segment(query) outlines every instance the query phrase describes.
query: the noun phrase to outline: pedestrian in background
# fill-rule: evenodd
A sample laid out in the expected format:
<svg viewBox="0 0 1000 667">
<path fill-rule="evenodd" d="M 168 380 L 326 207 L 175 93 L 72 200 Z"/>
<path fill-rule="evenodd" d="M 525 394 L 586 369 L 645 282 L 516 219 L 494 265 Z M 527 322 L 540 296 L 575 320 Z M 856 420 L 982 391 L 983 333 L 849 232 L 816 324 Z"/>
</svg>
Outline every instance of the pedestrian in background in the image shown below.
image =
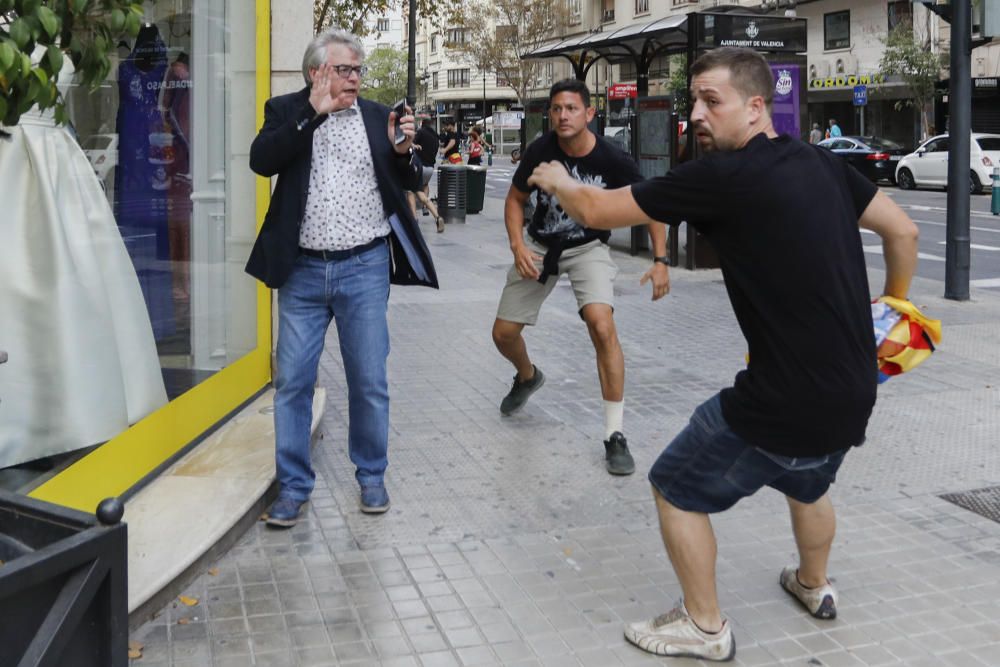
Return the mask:
<svg viewBox="0 0 1000 667">
<path fill-rule="evenodd" d="M 420 187 L 415 192 L 407 191 L 407 197 L 415 218 L 417 214 L 416 204 L 418 199 L 423 206 L 425 215 L 429 212 L 435 220 L 437 232 L 442 234 L 444 230 L 444 220 L 440 215 L 436 206 L 429 197 L 429 183 L 434 173 L 436 156 L 439 148 L 440 138 L 432 128 L 432 121 L 428 118 L 424 118 L 414 138 L 414 147 L 423 164 L 423 173 Z"/>
<path fill-rule="evenodd" d="M 821 129 L 819 123 L 814 123 L 811 130 L 809 134 L 809 144 L 817 144 L 824 139 L 824 135 Z"/>
<path fill-rule="evenodd" d="M 536 324 L 541 307 L 563 273 L 567 274 L 576 297 L 579 316 L 585 323 L 596 353 L 597 368 L 603 402 L 605 464 L 609 473 L 619 475 L 633 474 L 635 466 L 623 432 L 625 365 L 613 315 L 614 279 L 618 271 L 607 246 L 611 233 L 585 229 L 561 208 L 559 200 L 540 190 L 529 224 L 525 231 L 525 208 L 535 187 L 527 181 L 537 164 L 554 159 L 567 166 L 578 180 L 603 187 L 620 187 L 643 179 L 633 158 L 587 128 L 595 113 L 586 84 L 571 78 L 555 83 L 549 94 L 549 120 L 553 129 L 529 145 L 513 177 L 505 204 L 505 222 L 514 260 L 503 289 L 492 334 L 498 350 L 517 370 L 510 390 L 500 403 L 500 413 L 508 416 L 518 411 L 544 382 L 544 373 L 531 362 L 522 332 L 525 326 Z M 652 282 L 653 301 L 662 298 L 669 290 L 665 226 L 651 221 L 649 231 L 656 258 L 639 283 Z"/>
<path fill-rule="evenodd" d="M 840 127 L 835 119 L 831 118 L 829 121 L 829 131 L 828 138 L 837 137 L 842 136 L 842 132 Z"/>
<path fill-rule="evenodd" d="M 876 395 L 876 357 L 868 281 L 858 225 L 880 235 L 887 274 L 883 294 L 905 299 L 917 261 L 917 228 L 907 215 L 871 182 L 833 153 L 775 132 L 770 116 L 775 83 L 767 60 L 751 49 L 720 48 L 703 55 L 691 66 L 694 135 L 708 156 L 676 166 L 668 174 L 616 190 L 589 187 L 570 176 L 559 162 L 539 165 L 528 182 L 557 198 L 566 214 L 589 228 L 608 229 L 658 221 L 676 224 L 685 221 L 707 237 L 718 254 L 728 294 L 749 349 L 749 363 L 733 384 L 698 407 L 684 430 L 667 446 L 649 472 L 663 540 L 684 596 L 668 613 L 625 627 L 625 638 L 645 651 L 666 656 L 684 656 L 721 661 L 732 659 L 736 650 L 731 627 L 719 609 L 715 577 L 717 546 L 708 515 L 721 512 L 767 485 L 786 495 L 800 561 L 781 570 L 777 583 L 818 619 L 833 619 L 837 613 L 837 593 L 826 572 L 835 530 L 835 513 L 827 492 L 848 450 L 862 444 Z"/>
<path fill-rule="evenodd" d="M 482 158 L 484 151 L 483 144 L 479 133 L 476 129 L 472 129 L 469 133 L 468 164 L 477 166 L 482 164 Z"/>
<path fill-rule="evenodd" d="M 250 168 L 261 176 L 278 178 L 266 217 L 247 264 L 247 272 L 278 292 L 278 332 L 274 408 L 277 477 L 280 485 L 279 496 L 267 512 L 267 524 L 286 528 L 295 524 L 314 487 L 315 473 L 311 465 L 310 446 L 314 389 L 328 326 L 335 319 L 348 392 L 348 449 L 360 490 L 360 511 L 380 514 L 389 509 L 390 499 L 384 485 L 388 443 L 389 395 L 386 370 L 390 339 L 386 317 L 390 283 L 438 286 L 431 258 L 403 193 L 420 185 L 421 163 L 410 151 L 415 131 L 409 108 L 401 119 L 383 105 L 357 97 L 365 71 L 363 47 L 355 35 L 337 28 L 319 34 L 305 50 L 302 67 L 306 87 L 297 92 L 272 98 L 266 103 L 264 124 L 250 148 Z M 406 138 L 397 145 L 394 138 L 397 124 Z"/>
</svg>

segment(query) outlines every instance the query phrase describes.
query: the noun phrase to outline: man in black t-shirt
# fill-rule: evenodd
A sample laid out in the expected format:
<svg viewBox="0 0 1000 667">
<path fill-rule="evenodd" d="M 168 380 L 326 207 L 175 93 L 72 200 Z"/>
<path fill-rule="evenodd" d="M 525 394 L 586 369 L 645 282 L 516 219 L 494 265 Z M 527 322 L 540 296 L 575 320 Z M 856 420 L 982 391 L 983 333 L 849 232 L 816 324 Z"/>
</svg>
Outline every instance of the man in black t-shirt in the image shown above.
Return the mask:
<svg viewBox="0 0 1000 667">
<path fill-rule="evenodd" d="M 605 461 L 609 473 L 622 475 L 634 473 L 634 463 L 623 434 L 624 396 L 624 359 L 613 319 L 613 283 L 617 270 L 606 244 L 611 232 L 585 229 L 561 208 L 558 198 L 538 190 L 533 215 L 524 238 L 524 210 L 533 189 L 527 182 L 532 170 L 542 162 L 557 160 L 580 182 L 601 188 L 620 187 L 643 180 L 633 159 L 586 128 L 594 114 L 586 84 L 569 78 L 552 86 L 549 98 L 550 125 L 555 129 L 529 145 L 516 171 L 505 202 L 505 221 L 514 259 L 500 301 L 492 335 L 499 352 L 517 369 L 511 390 L 501 402 L 501 413 L 508 416 L 519 410 L 544 381 L 544 375 L 529 359 L 522 332 L 525 325 L 535 325 L 541 305 L 555 286 L 561 273 L 567 273 L 576 297 L 579 315 L 585 322 L 595 348 L 605 414 Z M 649 229 L 656 257 L 652 267 L 642 278 L 641 284 L 651 280 L 654 301 L 669 291 L 665 226 L 650 220 Z"/>
<path fill-rule="evenodd" d="M 434 171 L 434 166 L 440 141 L 438 136 L 431 127 L 432 123 L 429 118 L 424 118 L 414 138 L 413 146 L 423 164 L 423 176 L 419 190 L 407 191 L 406 196 L 416 219 L 417 215 L 416 202 L 418 198 L 424 209 L 424 215 L 430 212 L 435 220 L 437 232 L 441 234 L 444 230 L 444 221 L 434 203 L 429 199 L 429 183 Z"/>
<path fill-rule="evenodd" d="M 441 153 L 443 161 L 450 161 L 449 157 L 454 154 L 459 154 L 458 163 L 461 163 L 459 140 L 455 129 L 456 127 L 454 121 L 445 122 L 444 131 L 440 136 Z"/>
<path fill-rule="evenodd" d="M 655 220 L 676 224 L 684 220 L 706 235 L 717 251 L 730 300 L 749 347 L 749 366 L 738 374 L 733 385 L 697 408 L 687 427 L 665 449 L 650 472 L 663 538 L 683 592 L 683 603 L 669 613 L 626 627 L 625 638 L 644 650 L 662 655 L 687 655 L 709 660 L 730 660 L 736 651 L 731 631 L 719 610 L 715 586 L 715 538 L 707 515 L 724 510 L 766 485 L 787 496 L 800 562 L 783 570 L 778 583 L 817 618 L 835 618 L 837 594 L 827 578 L 827 563 L 835 529 L 835 516 L 827 491 L 847 450 L 862 444 L 876 394 L 876 358 L 867 277 L 858 225 L 881 235 L 886 268 L 885 294 L 905 299 L 916 264 L 917 230 L 912 221 L 888 198 L 837 155 L 774 131 L 770 115 L 775 83 L 764 57 L 748 49 L 720 48 L 700 57 L 691 68 L 694 136 L 708 157 L 682 164 L 664 176 L 615 191 L 583 187 L 554 162 L 539 166 L 528 182 L 558 197 L 565 211 L 589 228 L 607 229 Z"/>
</svg>

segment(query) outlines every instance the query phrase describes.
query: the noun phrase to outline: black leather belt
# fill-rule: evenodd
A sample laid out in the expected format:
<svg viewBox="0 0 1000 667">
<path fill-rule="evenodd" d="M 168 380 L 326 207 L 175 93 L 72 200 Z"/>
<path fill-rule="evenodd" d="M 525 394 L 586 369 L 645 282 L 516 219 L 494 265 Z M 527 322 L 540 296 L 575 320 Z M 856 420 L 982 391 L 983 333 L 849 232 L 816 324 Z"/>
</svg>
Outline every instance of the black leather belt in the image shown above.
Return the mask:
<svg viewBox="0 0 1000 667">
<path fill-rule="evenodd" d="M 340 260 L 362 253 L 375 248 L 385 243 L 386 237 L 379 237 L 365 244 L 342 250 L 318 250 L 299 247 L 300 254 L 321 259 L 325 261 Z"/>
</svg>

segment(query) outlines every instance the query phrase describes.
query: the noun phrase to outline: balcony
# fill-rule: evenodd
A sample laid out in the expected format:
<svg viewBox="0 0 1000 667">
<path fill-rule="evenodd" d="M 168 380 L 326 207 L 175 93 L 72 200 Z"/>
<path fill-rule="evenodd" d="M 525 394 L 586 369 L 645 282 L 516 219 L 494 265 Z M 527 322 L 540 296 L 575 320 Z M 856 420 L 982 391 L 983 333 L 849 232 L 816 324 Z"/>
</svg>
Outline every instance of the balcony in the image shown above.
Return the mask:
<svg viewBox="0 0 1000 667">
<path fill-rule="evenodd" d="M 615 12 L 614 8 L 609 9 L 603 9 L 602 14 L 601 23 L 611 23 L 615 21 Z"/>
</svg>

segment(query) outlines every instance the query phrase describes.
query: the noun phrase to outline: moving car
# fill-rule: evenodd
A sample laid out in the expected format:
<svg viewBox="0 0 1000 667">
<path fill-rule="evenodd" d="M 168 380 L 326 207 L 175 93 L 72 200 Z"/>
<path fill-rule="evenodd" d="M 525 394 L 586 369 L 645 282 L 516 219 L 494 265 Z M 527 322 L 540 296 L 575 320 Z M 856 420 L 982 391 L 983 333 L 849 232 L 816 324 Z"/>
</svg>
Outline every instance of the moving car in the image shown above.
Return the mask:
<svg viewBox="0 0 1000 667">
<path fill-rule="evenodd" d="M 896 179 L 900 188 L 907 190 L 925 186 L 938 187 L 947 187 L 949 139 L 948 134 L 933 137 L 927 140 L 912 153 L 902 158 L 897 166 Z M 993 168 L 1000 165 L 1000 135 L 996 134 L 972 133 L 970 144 L 970 192 L 976 194 L 991 186 Z"/>
<path fill-rule="evenodd" d="M 842 156 L 861 173 L 874 182 L 884 179 L 894 183 L 897 163 L 907 151 L 903 146 L 888 139 L 872 136 L 840 136 L 823 140 L 817 144 Z"/>
</svg>

